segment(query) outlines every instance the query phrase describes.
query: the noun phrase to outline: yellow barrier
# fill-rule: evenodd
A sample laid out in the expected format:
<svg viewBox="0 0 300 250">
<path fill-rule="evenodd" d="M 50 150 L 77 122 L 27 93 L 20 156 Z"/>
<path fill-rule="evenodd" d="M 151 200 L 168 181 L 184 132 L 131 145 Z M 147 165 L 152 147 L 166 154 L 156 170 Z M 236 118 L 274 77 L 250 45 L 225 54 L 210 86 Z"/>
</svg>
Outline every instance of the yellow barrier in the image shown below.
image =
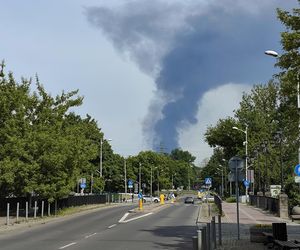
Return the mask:
<svg viewBox="0 0 300 250">
<path fill-rule="evenodd" d="M 160 197 L 160 204 L 163 205 L 164 203 L 164 194 L 161 194 Z"/>
<path fill-rule="evenodd" d="M 141 199 L 139 199 L 139 210 L 143 210 L 143 200 Z"/>
</svg>

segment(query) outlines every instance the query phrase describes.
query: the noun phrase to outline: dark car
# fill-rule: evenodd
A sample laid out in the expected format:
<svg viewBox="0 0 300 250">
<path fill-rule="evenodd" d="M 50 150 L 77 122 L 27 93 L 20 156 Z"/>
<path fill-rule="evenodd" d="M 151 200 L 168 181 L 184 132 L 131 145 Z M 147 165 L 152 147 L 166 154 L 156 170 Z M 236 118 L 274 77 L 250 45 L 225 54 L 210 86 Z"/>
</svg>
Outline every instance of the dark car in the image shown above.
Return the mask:
<svg viewBox="0 0 300 250">
<path fill-rule="evenodd" d="M 189 204 L 194 204 L 194 198 L 192 197 L 186 197 L 184 201 L 184 203 Z"/>
</svg>

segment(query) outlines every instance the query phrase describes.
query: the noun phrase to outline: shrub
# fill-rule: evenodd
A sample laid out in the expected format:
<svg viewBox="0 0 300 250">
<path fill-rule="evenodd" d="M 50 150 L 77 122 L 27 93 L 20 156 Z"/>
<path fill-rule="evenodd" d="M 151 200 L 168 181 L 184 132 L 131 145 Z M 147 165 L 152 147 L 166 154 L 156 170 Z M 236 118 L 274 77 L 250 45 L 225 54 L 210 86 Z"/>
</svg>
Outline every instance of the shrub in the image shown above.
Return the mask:
<svg viewBox="0 0 300 250">
<path fill-rule="evenodd" d="M 237 202 L 236 201 L 236 197 L 230 197 L 226 199 L 226 202 L 231 203 Z"/>
</svg>

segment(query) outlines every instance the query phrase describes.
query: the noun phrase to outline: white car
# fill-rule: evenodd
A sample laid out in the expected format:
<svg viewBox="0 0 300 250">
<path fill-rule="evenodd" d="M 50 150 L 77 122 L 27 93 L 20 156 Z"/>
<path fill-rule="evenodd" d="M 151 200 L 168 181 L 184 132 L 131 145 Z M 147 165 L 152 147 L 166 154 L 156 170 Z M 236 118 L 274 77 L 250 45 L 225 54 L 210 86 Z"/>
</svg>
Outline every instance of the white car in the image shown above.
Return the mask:
<svg viewBox="0 0 300 250">
<path fill-rule="evenodd" d="M 202 201 L 214 202 L 214 196 L 209 194 L 208 195 L 204 195 L 202 198 Z"/>
<path fill-rule="evenodd" d="M 151 196 L 146 195 L 144 196 L 143 197 L 143 202 L 146 203 L 147 202 L 151 202 Z M 152 197 L 152 202 L 158 203 L 160 200 L 158 197 Z"/>
</svg>

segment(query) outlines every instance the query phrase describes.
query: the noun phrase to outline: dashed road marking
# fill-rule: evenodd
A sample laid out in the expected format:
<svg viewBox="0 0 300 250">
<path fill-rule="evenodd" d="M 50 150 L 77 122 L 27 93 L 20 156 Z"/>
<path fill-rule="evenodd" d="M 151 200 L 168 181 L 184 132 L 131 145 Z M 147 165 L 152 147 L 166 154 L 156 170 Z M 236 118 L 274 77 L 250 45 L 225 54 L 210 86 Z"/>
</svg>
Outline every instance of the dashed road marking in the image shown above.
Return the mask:
<svg viewBox="0 0 300 250">
<path fill-rule="evenodd" d="M 66 245 L 59 248 L 60 249 L 64 249 L 70 246 L 77 244 L 76 242 L 72 242 L 72 243 Z"/>
<path fill-rule="evenodd" d="M 98 233 L 95 233 L 85 236 L 85 240 L 86 239 L 93 236 L 97 234 Z"/>
<path fill-rule="evenodd" d="M 108 227 L 110 229 L 116 226 L 116 224 L 114 224 Z"/>
</svg>

